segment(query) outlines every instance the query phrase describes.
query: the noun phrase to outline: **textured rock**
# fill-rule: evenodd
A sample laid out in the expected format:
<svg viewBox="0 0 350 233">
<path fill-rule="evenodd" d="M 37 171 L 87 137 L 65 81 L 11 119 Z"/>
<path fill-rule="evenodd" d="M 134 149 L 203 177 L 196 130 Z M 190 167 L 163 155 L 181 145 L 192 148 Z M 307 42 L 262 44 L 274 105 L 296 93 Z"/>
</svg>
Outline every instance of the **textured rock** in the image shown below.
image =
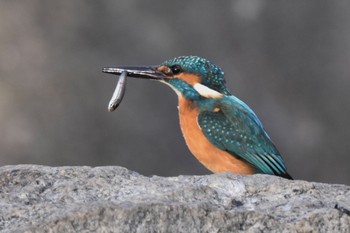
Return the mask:
<svg viewBox="0 0 350 233">
<path fill-rule="evenodd" d="M 350 186 L 315 183 L 303 181 L 291 181 L 276 177 L 264 175 L 242 176 L 226 173 L 206 176 L 146 177 L 120 167 L 49 167 L 32 165 L 0 166 L 0 232 L 350 232 Z"/>
</svg>

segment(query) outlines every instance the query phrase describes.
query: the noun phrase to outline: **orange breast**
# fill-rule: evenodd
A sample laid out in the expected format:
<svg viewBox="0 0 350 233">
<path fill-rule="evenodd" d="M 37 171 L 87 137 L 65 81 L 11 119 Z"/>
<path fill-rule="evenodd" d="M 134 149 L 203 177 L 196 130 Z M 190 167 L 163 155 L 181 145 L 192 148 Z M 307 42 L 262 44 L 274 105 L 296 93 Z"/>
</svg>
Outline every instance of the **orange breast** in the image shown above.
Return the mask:
<svg viewBox="0 0 350 233">
<path fill-rule="evenodd" d="M 183 135 L 186 141 L 187 145 L 192 153 L 203 165 L 211 171 L 215 173 L 227 171 L 238 174 L 254 174 L 254 168 L 241 160 L 236 159 L 236 158 L 227 152 L 217 148 L 211 143 L 208 140 L 202 132 L 198 124 L 197 119 L 199 112 L 197 108 L 192 101 L 189 101 L 180 96 L 179 97 L 179 110 L 180 124 Z"/>
</svg>

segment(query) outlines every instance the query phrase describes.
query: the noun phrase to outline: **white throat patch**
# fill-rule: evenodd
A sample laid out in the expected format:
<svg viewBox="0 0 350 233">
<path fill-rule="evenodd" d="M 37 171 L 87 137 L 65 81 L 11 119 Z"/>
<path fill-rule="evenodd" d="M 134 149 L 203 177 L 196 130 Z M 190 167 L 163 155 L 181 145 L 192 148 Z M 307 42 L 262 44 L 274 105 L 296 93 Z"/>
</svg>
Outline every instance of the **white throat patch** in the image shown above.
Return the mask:
<svg viewBox="0 0 350 233">
<path fill-rule="evenodd" d="M 224 95 L 206 86 L 199 83 L 197 83 L 192 87 L 202 96 L 208 98 L 222 98 L 223 96 Z"/>
</svg>

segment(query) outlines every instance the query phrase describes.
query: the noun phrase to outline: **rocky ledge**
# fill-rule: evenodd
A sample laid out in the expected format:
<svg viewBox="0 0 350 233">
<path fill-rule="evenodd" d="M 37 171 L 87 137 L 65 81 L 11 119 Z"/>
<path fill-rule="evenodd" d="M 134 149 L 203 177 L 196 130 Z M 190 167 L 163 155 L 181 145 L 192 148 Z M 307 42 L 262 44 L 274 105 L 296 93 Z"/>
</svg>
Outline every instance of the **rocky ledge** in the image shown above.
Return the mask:
<svg viewBox="0 0 350 233">
<path fill-rule="evenodd" d="M 159 176 L 146 177 L 121 167 L 51 167 L 32 165 L 0 166 L 0 232 L 7 232 L 247 232 L 350 232 L 350 187 L 343 185 L 315 183 L 303 181 L 291 181 L 281 178 L 265 175 L 240 176 L 227 173 L 203 176 L 158 177 Z"/>
</svg>

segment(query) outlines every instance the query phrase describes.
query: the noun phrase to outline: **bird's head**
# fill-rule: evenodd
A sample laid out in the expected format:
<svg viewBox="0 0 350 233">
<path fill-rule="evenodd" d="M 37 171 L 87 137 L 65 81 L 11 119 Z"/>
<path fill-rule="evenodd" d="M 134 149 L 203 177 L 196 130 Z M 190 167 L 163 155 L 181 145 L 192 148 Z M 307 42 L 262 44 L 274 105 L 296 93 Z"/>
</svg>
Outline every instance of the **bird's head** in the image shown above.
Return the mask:
<svg viewBox="0 0 350 233">
<path fill-rule="evenodd" d="M 104 68 L 102 72 L 120 75 L 122 71 L 127 71 L 129 77 L 152 79 L 160 81 L 168 85 L 174 89 L 177 94 L 189 99 L 195 100 L 201 98 L 219 98 L 225 95 L 231 95 L 225 85 L 224 73 L 220 68 L 206 59 L 196 56 L 182 56 L 168 60 L 157 66 L 126 67 L 112 68 Z"/>
</svg>

